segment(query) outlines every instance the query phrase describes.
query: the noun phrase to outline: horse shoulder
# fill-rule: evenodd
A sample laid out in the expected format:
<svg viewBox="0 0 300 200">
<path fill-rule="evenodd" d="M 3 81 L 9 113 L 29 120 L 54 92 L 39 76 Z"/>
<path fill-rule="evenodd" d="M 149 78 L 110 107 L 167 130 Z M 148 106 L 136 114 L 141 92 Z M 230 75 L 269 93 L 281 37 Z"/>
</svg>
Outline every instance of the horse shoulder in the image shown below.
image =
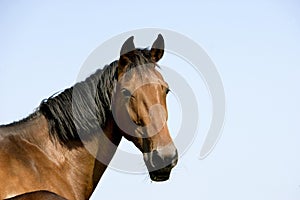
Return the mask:
<svg viewBox="0 0 300 200">
<path fill-rule="evenodd" d="M 0 179 L 6 181 L 0 181 L 0 199 L 6 198 L 12 196 L 29 192 L 33 190 L 41 190 L 46 189 L 44 185 L 51 184 L 48 188 L 55 188 L 55 192 L 62 194 L 67 194 L 67 196 L 72 196 L 72 192 L 68 186 L 67 180 L 61 178 L 66 172 L 62 170 L 59 166 L 48 158 L 40 148 L 32 144 L 27 141 L 22 139 L 19 135 L 8 135 L 0 140 Z M 51 169 L 51 175 L 49 175 L 49 169 Z"/>
</svg>

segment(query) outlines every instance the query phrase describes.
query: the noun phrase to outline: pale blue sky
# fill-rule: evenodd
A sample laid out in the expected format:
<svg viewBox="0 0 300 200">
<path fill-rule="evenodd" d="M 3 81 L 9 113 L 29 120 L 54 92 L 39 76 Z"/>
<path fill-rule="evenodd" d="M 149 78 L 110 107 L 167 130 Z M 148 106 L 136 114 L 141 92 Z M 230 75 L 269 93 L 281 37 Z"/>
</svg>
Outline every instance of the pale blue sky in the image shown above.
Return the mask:
<svg viewBox="0 0 300 200">
<path fill-rule="evenodd" d="M 93 198 L 98 199 L 170 199 L 194 199 L 217 200 L 221 199 L 244 200 L 300 200 L 300 130 L 299 126 L 300 112 L 300 94 L 299 90 L 300 80 L 300 4 L 297 0 L 275 1 L 213 1 L 183 1 L 179 4 L 172 1 L 126 1 L 122 2 L 108 1 L 104 3 L 93 1 L 78 2 L 64 1 L 0 1 L 0 89 L 1 93 L 0 104 L 0 124 L 7 123 L 25 117 L 37 107 L 41 100 L 60 90 L 73 85 L 82 64 L 91 52 L 103 42 L 120 33 L 138 28 L 155 27 L 173 30 L 189 37 L 203 47 L 214 62 L 223 80 L 227 102 L 227 115 L 222 137 L 213 152 L 205 160 L 199 160 L 198 157 L 210 114 L 208 96 L 203 86 L 199 87 L 199 97 L 204 100 L 200 104 L 201 120 L 198 136 L 191 147 L 181 159 L 169 182 L 157 184 L 151 183 L 147 175 L 135 175 L 118 172 L 110 169 L 105 173 Z M 179 67 L 175 59 L 171 57 L 163 59 L 165 65 Z M 176 129 L 176 124 L 170 121 L 170 129 Z M 176 113 L 170 107 L 170 113 Z"/>
</svg>

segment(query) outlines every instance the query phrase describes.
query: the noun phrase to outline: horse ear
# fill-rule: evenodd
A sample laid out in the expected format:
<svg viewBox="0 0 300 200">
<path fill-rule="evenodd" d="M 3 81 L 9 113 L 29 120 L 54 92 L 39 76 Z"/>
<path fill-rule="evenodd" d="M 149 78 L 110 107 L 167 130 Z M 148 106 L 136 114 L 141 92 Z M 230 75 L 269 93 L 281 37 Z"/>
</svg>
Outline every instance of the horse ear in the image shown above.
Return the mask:
<svg viewBox="0 0 300 200">
<path fill-rule="evenodd" d="M 156 62 L 158 62 L 162 57 L 164 53 L 164 40 L 162 35 L 160 33 L 157 38 L 154 42 L 152 46 L 150 51 L 152 60 Z"/>
<path fill-rule="evenodd" d="M 133 42 L 134 36 L 132 36 L 128 38 L 124 43 L 121 48 L 120 55 L 120 56 L 124 55 L 129 52 L 135 50 L 135 46 Z"/>
<path fill-rule="evenodd" d="M 134 50 L 135 50 L 135 46 L 133 42 L 134 36 L 131 36 L 125 41 L 121 48 L 119 61 L 118 62 L 118 77 L 122 75 L 124 72 L 126 67 L 130 61 L 126 54 Z"/>
</svg>

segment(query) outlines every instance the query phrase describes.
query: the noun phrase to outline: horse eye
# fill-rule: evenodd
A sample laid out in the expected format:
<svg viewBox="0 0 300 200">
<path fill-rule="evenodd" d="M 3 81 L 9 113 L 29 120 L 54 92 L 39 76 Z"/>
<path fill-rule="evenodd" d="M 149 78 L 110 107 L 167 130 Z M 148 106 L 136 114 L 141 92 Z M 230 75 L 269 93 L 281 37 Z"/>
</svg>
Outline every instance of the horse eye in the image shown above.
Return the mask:
<svg viewBox="0 0 300 200">
<path fill-rule="evenodd" d="M 122 92 L 125 97 L 130 97 L 131 96 L 131 92 L 127 89 L 124 88 L 123 90 L 122 88 Z"/>
</svg>

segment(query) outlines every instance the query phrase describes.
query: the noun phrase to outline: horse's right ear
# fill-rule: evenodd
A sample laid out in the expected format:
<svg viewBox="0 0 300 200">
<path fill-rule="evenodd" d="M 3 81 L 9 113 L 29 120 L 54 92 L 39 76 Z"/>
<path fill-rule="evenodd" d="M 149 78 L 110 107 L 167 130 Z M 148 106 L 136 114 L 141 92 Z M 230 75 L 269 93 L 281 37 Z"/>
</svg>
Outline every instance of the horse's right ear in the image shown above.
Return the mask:
<svg viewBox="0 0 300 200">
<path fill-rule="evenodd" d="M 121 48 L 119 61 L 118 62 L 118 77 L 120 77 L 124 72 L 126 68 L 126 67 L 130 61 L 128 57 L 127 56 L 128 53 L 135 50 L 135 46 L 133 42 L 134 36 L 131 36 L 125 41 Z"/>
<path fill-rule="evenodd" d="M 133 42 L 134 36 L 132 36 L 128 38 L 124 43 L 121 48 L 120 55 L 120 57 L 128 53 L 129 52 L 133 51 L 134 49 L 135 51 L 135 46 Z"/>
</svg>

